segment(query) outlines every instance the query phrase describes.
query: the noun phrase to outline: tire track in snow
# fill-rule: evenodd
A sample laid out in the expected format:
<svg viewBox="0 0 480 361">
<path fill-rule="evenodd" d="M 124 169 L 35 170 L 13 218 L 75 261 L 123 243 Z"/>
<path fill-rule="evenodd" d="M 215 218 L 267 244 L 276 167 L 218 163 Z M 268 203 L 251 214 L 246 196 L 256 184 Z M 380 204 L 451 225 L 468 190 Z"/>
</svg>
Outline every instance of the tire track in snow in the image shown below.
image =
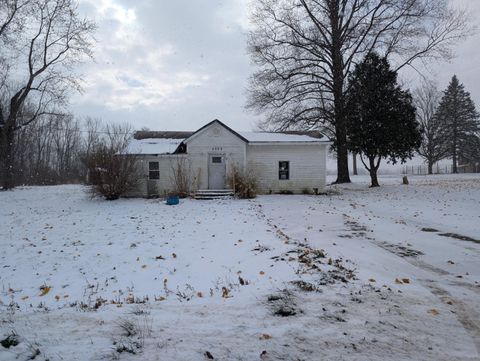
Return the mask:
<svg viewBox="0 0 480 361">
<path fill-rule="evenodd" d="M 480 315 L 476 312 L 468 307 L 462 302 L 452 297 L 450 293 L 444 289 L 438 286 L 434 280 L 419 280 L 421 284 L 427 288 L 443 302 L 451 306 L 453 306 L 457 320 L 461 323 L 465 330 L 471 335 L 479 356 L 480 354 Z"/>
<path fill-rule="evenodd" d="M 474 310 L 465 305 L 463 302 L 455 298 L 446 290 L 438 285 L 438 282 L 432 279 L 425 280 L 419 279 L 420 283 L 444 303 L 446 303 L 452 308 L 457 319 L 462 326 L 472 338 L 478 354 L 480 357 L 480 315 Z M 401 255 L 395 251 L 397 245 L 385 241 L 381 242 L 371 237 L 363 237 L 373 244 L 406 261 L 415 267 L 442 277 L 449 276 L 453 276 L 451 273 L 430 264 L 412 256 Z M 366 232 L 369 232 L 368 226 L 362 225 L 358 222 L 353 220 L 346 216 L 345 223 L 348 231 L 352 232 L 353 236 L 362 238 L 362 234 L 357 233 L 359 229 Z M 465 282 L 461 282 L 450 280 L 449 284 L 454 286 L 466 288 L 480 294 L 480 288 Z"/>
</svg>

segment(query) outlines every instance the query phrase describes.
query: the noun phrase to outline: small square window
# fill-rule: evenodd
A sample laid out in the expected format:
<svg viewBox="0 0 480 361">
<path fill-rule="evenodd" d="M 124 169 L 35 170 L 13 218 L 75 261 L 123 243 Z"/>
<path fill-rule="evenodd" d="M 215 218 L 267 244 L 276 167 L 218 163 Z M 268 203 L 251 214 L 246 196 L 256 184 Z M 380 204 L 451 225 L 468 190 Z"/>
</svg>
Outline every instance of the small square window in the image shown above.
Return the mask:
<svg viewBox="0 0 480 361">
<path fill-rule="evenodd" d="M 279 164 L 279 180 L 289 180 L 289 161 L 280 161 Z"/>
<path fill-rule="evenodd" d="M 213 156 L 212 159 L 212 163 L 217 163 L 215 164 L 222 163 L 222 157 L 218 156 Z"/>
<path fill-rule="evenodd" d="M 152 180 L 159 180 L 160 176 L 159 166 L 159 162 L 149 162 L 149 179 Z"/>
</svg>

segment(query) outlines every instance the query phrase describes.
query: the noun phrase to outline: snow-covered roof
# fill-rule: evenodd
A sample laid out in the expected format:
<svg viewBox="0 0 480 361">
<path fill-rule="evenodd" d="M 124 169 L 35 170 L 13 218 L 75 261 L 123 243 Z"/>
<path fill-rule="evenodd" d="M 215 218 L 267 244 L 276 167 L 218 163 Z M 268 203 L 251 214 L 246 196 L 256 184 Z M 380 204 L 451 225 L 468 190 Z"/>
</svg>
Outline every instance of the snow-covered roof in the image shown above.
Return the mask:
<svg viewBox="0 0 480 361">
<path fill-rule="evenodd" d="M 131 140 L 127 149 L 127 153 L 132 154 L 170 154 L 174 152 L 183 140 L 184 139 L 177 139 L 155 138 L 140 139 L 142 140 L 135 139 Z"/>
<path fill-rule="evenodd" d="M 250 142 L 255 143 L 255 142 L 264 143 L 277 142 L 281 143 L 298 142 L 323 142 L 321 139 L 312 137 L 307 135 L 289 134 L 282 133 L 264 132 L 238 132 L 245 138 Z"/>
</svg>

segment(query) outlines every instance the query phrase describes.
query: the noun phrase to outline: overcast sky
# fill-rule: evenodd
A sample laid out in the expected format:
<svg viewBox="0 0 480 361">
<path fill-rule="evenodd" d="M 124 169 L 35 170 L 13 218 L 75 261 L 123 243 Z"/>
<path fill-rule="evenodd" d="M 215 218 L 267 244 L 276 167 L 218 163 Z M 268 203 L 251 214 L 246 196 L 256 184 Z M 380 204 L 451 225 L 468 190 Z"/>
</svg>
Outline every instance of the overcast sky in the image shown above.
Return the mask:
<svg viewBox="0 0 480 361">
<path fill-rule="evenodd" d="M 244 109 L 247 80 L 252 71 L 245 47 L 245 36 L 248 25 L 248 0 L 80 0 L 82 12 L 96 20 L 99 28 L 96 36 L 98 40 L 95 51 L 95 63 L 84 66 L 82 70 L 85 81 L 84 93 L 72 99 L 73 112 L 78 116 L 91 116 L 110 121 L 127 121 L 137 129 L 147 127 L 153 130 L 195 130 L 209 121 L 218 118 L 237 130 L 250 130 L 255 128 L 257 117 Z M 432 73 L 431 77 L 437 80 L 440 88 L 445 88 L 454 72 L 471 93 L 480 108 L 480 35 L 476 35 L 458 46 L 456 50 L 458 55 L 451 63 L 435 63 L 431 65 Z M 452 4 L 470 7 L 474 22 L 480 22 L 480 0 L 452 0 Z M 406 84 L 416 81 L 416 76 L 404 75 Z"/>
</svg>

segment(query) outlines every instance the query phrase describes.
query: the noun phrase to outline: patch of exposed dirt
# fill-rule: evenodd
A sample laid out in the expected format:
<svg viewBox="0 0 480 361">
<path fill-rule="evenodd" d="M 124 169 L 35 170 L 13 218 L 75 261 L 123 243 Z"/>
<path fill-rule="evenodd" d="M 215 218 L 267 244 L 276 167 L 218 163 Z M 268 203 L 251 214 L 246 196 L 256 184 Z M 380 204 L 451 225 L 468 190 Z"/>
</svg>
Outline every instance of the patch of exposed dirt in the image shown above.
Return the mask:
<svg viewBox="0 0 480 361">
<path fill-rule="evenodd" d="M 414 258 L 425 254 L 422 252 L 402 245 L 389 243 L 387 242 L 376 242 L 377 245 L 381 247 L 394 254 L 404 258 L 405 257 L 414 257 Z"/>
<path fill-rule="evenodd" d="M 439 233 L 438 235 L 443 237 L 447 237 L 456 239 L 480 244 L 480 240 L 475 239 L 471 237 L 458 234 L 454 233 Z"/>
</svg>

